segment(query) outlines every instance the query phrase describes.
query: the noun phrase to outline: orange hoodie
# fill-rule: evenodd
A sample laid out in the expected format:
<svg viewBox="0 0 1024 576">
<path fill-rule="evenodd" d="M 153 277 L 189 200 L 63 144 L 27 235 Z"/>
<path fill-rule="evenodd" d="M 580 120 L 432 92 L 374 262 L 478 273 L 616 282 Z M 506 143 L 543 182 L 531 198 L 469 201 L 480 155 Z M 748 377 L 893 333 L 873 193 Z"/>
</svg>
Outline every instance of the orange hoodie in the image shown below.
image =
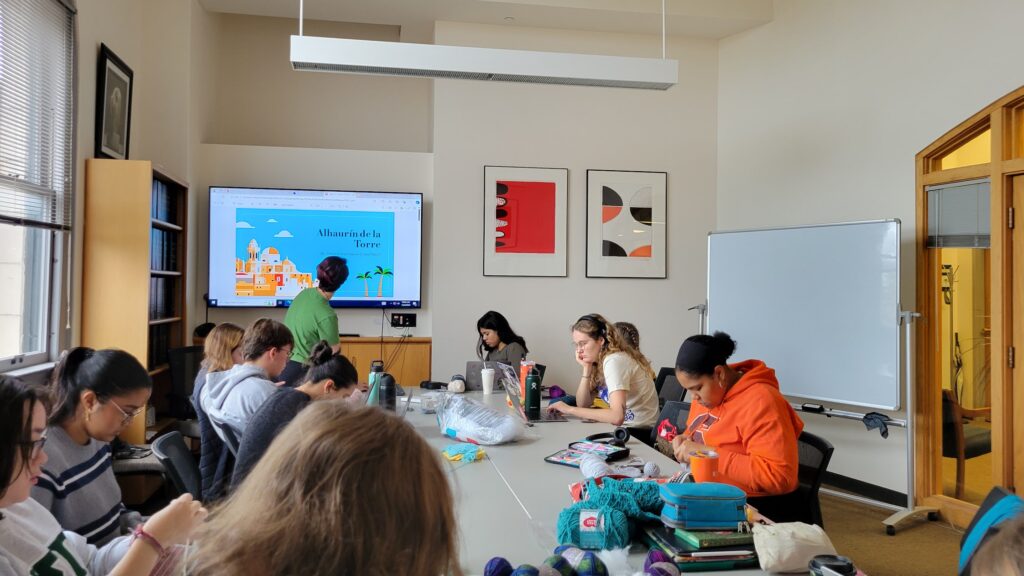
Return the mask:
<svg viewBox="0 0 1024 576">
<path fill-rule="evenodd" d="M 729 366 L 744 374 L 729 390 L 719 406 L 709 409 L 698 403 L 693 403 L 688 420 L 688 429 L 693 429 L 696 419 L 703 418 L 693 431 L 693 439 L 714 448 L 719 452 L 719 481 L 739 487 L 749 496 L 761 496 L 785 494 L 796 490 L 798 483 L 798 454 L 797 439 L 804 426 L 792 406 L 781 395 L 774 371 L 759 360 L 747 360 Z"/>
</svg>

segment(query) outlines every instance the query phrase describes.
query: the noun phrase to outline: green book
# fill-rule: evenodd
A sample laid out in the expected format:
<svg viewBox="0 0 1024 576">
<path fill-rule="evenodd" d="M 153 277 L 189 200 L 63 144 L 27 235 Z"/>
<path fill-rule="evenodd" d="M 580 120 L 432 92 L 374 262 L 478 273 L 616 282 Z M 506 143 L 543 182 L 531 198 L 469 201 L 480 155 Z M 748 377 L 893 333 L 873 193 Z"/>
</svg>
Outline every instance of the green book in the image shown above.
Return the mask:
<svg viewBox="0 0 1024 576">
<path fill-rule="evenodd" d="M 675 529 L 675 532 L 678 537 L 691 545 L 701 549 L 743 545 L 753 545 L 753 535 L 749 532 L 725 531 L 692 531 L 681 529 Z"/>
</svg>

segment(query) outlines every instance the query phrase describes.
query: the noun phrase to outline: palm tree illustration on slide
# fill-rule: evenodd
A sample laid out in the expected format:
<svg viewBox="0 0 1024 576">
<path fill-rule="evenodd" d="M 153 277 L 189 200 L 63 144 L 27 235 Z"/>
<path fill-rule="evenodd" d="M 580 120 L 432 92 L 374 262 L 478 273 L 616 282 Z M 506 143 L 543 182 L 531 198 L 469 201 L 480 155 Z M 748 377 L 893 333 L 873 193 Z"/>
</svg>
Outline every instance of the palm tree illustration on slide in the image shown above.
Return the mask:
<svg viewBox="0 0 1024 576">
<path fill-rule="evenodd" d="M 373 271 L 368 271 L 363 273 L 356 276 L 356 278 L 364 281 L 364 297 L 369 297 L 369 286 L 368 282 L 373 276 Z"/>
<path fill-rule="evenodd" d="M 376 271 L 372 274 L 379 276 L 378 289 L 377 298 L 382 297 L 383 281 L 385 276 L 392 276 L 392 270 L 389 268 L 384 268 L 380 266 L 376 266 Z"/>
</svg>

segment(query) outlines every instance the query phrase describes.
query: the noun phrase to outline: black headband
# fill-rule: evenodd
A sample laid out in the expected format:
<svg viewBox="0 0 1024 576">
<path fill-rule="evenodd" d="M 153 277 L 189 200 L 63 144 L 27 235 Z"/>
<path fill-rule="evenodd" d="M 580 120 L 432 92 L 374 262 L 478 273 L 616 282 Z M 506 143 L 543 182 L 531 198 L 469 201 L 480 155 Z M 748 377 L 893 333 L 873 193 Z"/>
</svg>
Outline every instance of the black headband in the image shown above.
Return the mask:
<svg viewBox="0 0 1024 576">
<path fill-rule="evenodd" d="M 577 323 L 584 321 L 589 321 L 593 323 L 597 326 L 598 332 L 598 336 L 607 339 L 607 329 L 605 324 L 597 315 L 588 314 L 583 316 L 578 319 Z"/>
</svg>

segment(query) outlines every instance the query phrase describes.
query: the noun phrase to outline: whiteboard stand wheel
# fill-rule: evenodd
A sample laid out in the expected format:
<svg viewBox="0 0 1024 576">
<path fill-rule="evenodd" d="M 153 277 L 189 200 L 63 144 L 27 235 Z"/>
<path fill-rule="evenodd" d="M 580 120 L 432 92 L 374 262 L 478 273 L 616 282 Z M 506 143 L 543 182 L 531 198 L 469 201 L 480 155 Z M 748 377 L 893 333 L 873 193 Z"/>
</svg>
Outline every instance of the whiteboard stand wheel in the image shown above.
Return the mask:
<svg viewBox="0 0 1024 576">
<path fill-rule="evenodd" d="M 911 509 L 904 509 L 886 518 L 883 522 L 886 528 L 886 534 L 891 536 L 896 534 L 897 527 L 907 524 L 909 520 L 917 518 L 927 517 L 930 521 L 934 515 L 937 519 L 939 511 L 938 508 L 927 506 L 917 506 Z"/>
</svg>

